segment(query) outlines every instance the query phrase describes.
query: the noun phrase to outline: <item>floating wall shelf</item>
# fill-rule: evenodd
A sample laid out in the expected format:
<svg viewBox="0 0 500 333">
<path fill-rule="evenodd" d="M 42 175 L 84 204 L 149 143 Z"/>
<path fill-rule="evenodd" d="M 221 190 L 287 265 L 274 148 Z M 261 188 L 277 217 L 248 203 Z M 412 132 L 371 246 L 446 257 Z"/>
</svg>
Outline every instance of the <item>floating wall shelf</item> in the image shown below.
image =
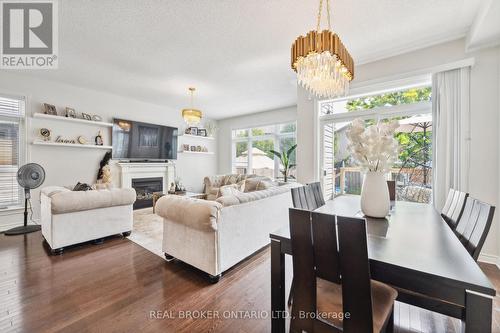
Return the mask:
<svg viewBox="0 0 500 333">
<path fill-rule="evenodd" d="M 55 142 L 41 141 L 33 141 L 33 145 L 57 146 L 62 147 L 83 148 L 95 149 L 99 149 L 112 150 L 112 146 L 102 146 L 86 144 L 82 144 L 74 143 L 76 144 L 62 143 Z"/>
<path fill-rule="evenodd" d="M 214 137 L 208 137 L 210 136 L 204 137 L 206 136 L 200 136 L 188 134 L 183 134 L 178 137 L 181 137 L 192 138 L 208 140 L 214 140 Z"/>
<path fill-rule="evenodd" d="M 189 151 L 179 151 L 179 153 L 184 154 L 197 154 L 212 155 L 215 153 L 213 152 L 205 152 Z"/>
<path fill-rule="evenodd" d="M 40 118 L 54 120 L 67 122 L 78 123 L 97 126 L 106 127 L 112 127 L 113 123 L 102 122 L 75 118 L 61 116 L 51 115 L 40 113 L 34 113 L 32 118 Z"/>
</svg>

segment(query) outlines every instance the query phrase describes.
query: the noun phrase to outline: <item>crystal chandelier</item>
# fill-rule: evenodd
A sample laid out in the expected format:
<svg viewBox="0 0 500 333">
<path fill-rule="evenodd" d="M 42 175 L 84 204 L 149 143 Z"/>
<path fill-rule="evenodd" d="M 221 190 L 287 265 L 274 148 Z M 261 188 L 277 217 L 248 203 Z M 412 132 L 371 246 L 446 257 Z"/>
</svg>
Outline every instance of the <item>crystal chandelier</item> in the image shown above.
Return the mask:
<svg viewBox="0 0 500 333">
<path fill-rule="evenodd" d="M 186 123 L 191 126 L 196 125 L 200 122 L 202 117 L 202 113 L 200 110 L 193 108 L 193 105 L 194 93 L 196 89 L 194 87 L 190 87 L 189 89 L 191 97 L 191 103 L 190 108 L 183 109 L 182 112 L 182 116 Z"/>
<path fill-rule="evenodd" d="M 320 0 L 316 31 L 311 31 L 305 36 L 299 36 L 292 45 L 291 52 L 291 66 L 293 70 L 297 72 L 297 79 L 298 83 L 315 96 L 319 98 L 334 98 L 344 96 L 347 94 L 350 82 L 354 77 L 354 61 L 337 34 L 331 31 L 330 20 L 330 1 L 326 0 L 326 6 L 328 22 L 328 30 L 320 31 L 320 24 L 323 4 L 323 0 Z"/>
</svg>

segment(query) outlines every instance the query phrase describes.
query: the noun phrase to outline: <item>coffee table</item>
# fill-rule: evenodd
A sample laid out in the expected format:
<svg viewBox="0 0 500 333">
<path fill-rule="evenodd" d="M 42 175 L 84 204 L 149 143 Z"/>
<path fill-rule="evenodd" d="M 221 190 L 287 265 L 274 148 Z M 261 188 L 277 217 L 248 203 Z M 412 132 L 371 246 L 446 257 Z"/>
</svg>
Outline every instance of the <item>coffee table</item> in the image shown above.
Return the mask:
<svg viewBox="0 0 500 333">
<path fill-rule="evenodd" d="M 174 195 L 185 196 L 190 198 L 201 199 L 205 200 L 207 196 L 207 194 L 194 192 L 185 191 L 183 192 L 169 193 L 167 194 Z M 155 213 L 155 206 L 158 199 L 159 199 L 166 194 L 162 192 L 154 192 L 152 196 L 153 204 L 153 213 Z"/>
</svg>

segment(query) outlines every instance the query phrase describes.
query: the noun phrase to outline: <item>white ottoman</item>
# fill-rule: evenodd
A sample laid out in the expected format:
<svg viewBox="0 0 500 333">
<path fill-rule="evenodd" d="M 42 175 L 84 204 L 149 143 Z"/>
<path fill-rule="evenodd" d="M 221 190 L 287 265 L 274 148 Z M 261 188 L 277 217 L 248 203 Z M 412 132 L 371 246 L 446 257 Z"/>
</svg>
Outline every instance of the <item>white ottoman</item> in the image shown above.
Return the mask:
<svg viewBox="0 0 500 333">
<path fill-rule="evenodd" d="M 65 187 L 44 187 L 41 192 L 41 220 L 42 234 L 49 245 L 53 254 L 61 254 L 64 248 L 71 245 L 98 239 L 117 234 L 130 235 L 133 223 L 133 204 L 136 199 L 136 191 L 130 188 L 83 191 L 71 191 Z"/>
</svg>

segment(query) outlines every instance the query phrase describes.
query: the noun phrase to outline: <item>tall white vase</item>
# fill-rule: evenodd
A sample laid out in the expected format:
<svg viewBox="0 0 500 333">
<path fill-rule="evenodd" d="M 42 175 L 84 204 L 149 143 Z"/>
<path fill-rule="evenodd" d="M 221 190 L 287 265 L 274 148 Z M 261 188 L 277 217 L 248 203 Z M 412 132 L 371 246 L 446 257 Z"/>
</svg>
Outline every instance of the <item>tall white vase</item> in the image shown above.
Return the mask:
<svg viewBox="0 0 500 333">
<path fill-rule="evenodd" d="M 390 200 L 388 186 L 385 178 L 385 174 L 380 172 L 367 172 L 364 178 L 361 195 L 361 211 L 367 216 L 377 218 L 383 218 L 387 216 L 390 209 Z"/>
</svg>

